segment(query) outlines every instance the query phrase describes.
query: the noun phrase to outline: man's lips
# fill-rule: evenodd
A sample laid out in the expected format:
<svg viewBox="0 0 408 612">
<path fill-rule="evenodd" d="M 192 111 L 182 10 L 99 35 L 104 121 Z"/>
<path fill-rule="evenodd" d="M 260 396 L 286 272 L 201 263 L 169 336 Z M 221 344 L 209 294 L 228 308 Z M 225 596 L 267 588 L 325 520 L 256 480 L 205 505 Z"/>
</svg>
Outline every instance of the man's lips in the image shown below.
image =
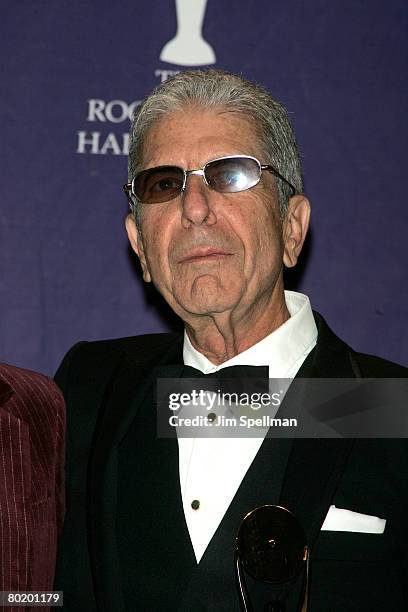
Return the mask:
<svg viewBox="0 0 408 612">
<path fill-rule="evenodd" d="M 233 254 L 224 250 L 212 247 L 207 247 L 205 248 L 197 248 L 186 253 L 185 253 L 179 258 L 178 263 L 183 263 L 196 262 L 221 258 L 226 257 Z"/>
</svg>

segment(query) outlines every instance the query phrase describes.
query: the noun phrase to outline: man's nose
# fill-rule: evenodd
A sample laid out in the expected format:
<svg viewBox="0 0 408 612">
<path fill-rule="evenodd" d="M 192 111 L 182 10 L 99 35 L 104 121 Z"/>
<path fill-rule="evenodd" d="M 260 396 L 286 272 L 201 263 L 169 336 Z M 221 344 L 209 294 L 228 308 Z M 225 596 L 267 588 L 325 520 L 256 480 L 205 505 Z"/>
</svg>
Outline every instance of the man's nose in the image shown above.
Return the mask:
<svg viewBox="0 0 408 612">
<path fill-rule="evenodd" d="M 208 187 L 204 182 L 202 176 L 192 175 L 188 175 L 185 189 L 181 196 L 182 216 L 182 224 L 186 229 L 191 225 L 200 225 L 204 223 L 212 226 L 216 221 L 216 216 L 213 207 L 213 203 L 215 192 Z"/>
</svg>

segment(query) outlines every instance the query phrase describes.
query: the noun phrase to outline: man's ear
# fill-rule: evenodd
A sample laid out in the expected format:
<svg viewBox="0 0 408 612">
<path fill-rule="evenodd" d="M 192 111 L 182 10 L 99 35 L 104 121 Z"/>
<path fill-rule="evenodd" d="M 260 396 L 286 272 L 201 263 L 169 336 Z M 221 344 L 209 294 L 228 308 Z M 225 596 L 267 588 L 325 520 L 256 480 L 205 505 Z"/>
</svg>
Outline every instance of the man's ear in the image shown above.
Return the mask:
<svg viewBox="0 0 408 612">
<path fill-rule="evenodd" d="M 290 198 L 287 213 L 283 222 L 283 231 L 284 249 L 283 260 L 286 267 L 291 267 L 295 266 L 303 246 L 305 240 L 309 225 L 311 209 L 308 199 L 302 195 L 296 195 Z"/>
<path fill-rule="evenodd" d="M 132 248 L 139 258 L 141 265 L 143 274 L 143 278 L 145 282 L 151 282 L 151 276 L 147 264 L 141 232 L 136 225 L 134 218 L 132 214 L 128 214 L 125 221 L 125 225 L 128 237 Z"/>
</svg>

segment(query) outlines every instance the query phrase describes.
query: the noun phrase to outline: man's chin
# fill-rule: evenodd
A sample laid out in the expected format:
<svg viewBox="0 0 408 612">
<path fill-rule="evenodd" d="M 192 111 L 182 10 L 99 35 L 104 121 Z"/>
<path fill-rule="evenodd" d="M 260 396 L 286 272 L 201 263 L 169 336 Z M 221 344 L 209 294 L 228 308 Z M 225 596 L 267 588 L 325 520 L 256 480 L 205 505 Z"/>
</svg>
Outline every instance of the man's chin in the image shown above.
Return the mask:
<svg viewBox="0 0 408 612">
<path fill-rule="evenodd" d="M 234 302 L 221 295 L 216 296 L 210 295 L 212 296 L 201 295 L 199 299 L 187 299 L 180 297 L 178 300 L 176 295 L 175 297 L 177 300 L 177 308 L 173 308 L 176 312 L 183 320 L 191 316 L 215 316 L 226 312 L 230 312 L 234 307 Z"/>
<path fill-rule="evenodd" d="M 235 306 L 239 303 L 242 297 L 242 287 L 240 282 L 235 285 L 230 279 L 223 279 L 216 275 L 206 274 L 195 278 L 192 282 L 179 282 L 173 284 L 169 302 L 170 307 L 184 320 L 186 316 L 196 315 L 197 316 L 210 316 L 233 310 Z"/>
</svg>

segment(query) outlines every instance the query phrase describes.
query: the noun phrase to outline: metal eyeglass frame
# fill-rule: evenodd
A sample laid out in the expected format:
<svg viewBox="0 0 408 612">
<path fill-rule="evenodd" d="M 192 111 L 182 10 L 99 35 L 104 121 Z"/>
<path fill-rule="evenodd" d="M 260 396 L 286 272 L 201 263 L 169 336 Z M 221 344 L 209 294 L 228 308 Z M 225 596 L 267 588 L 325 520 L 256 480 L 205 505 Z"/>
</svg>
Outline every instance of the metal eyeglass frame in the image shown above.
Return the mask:
<svg viewBox="0 0 408 612">
<path fill-rule="evenodd" d="M 204 184 L 210 189 L 219 193 L 239 193 L 255 187 L 260 182 L 263 170 L 270 172 L 289 186 L 291 190 L 291 196 L 296 195 L 296 188 L 281 174 L 271 165 L 267 164 L 261 164 L 258 159 L 252 156 L 244 155 L 230 155 L 217 158 L 209 161 L 200 169 L 185 170 L 179 166 L 167 165 L 159 166 L 143 170 L 136 175 L 131 182 L 123 185 L 123 189 L 128 199 L 131 208 L 134 204 L 131 198 L 132 195 L 138 202 L 143 203 L 138 197 L 134 190 L 134 182 L 143 171 L 150 170 L 157 170 L 171 167 L 180 169 L 183 173 L 183 183 L 179 193 L 162 202 L 146 203 L 145 204 L 150 205 L 158 203 L 164 203 L 170 201 L 183 194 L 185 190 L 188 176 L 191 175 L 197 175 L 202 176 Z M 249 159 L 254 161 L 258 165 L 259 171 L 259 177 L 256 183 L 245 189 L 234 192 L 219 192 L 208 184 L 205 175 L 205 170 L 208 165 L 225 159 Z"/>
</svg>

